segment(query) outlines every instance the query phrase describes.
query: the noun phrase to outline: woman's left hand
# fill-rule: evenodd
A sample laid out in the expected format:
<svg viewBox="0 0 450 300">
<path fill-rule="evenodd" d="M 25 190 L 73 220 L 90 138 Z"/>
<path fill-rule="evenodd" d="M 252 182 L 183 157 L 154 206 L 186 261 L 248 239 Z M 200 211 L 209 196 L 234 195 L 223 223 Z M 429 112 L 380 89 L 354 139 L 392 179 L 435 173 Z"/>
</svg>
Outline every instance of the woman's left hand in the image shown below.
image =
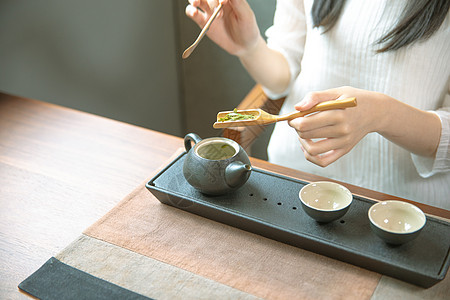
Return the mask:
<svg viewBox="0 0 450 300">
<path fill-rule="evenodd" d="M 300 111 L 306 110 L 321 102 L 337 99 L 341 99 L 351 97 L 356 97 L 358 106 L 351 108 L 326 111 L 289 121 L 289 125 L 297 131 L 304 154 L 307 160 L 320 166 L 325 167 L 332 163 L 350 151 L 366 134 L 376 131 L 383 108 L 381 102 L 386 96 L 380 93 L 363 90 L 350 87 L 342 87 L 308 94 L 295 108 Z"/>
</svg>

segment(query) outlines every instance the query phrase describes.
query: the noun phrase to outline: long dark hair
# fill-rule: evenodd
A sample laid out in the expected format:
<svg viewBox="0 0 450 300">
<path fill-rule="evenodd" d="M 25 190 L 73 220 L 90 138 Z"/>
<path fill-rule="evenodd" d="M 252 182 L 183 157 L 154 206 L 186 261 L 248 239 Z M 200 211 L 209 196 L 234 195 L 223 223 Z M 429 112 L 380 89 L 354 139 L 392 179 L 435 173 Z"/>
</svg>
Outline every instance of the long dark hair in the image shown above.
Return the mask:
<svg viewBox="0 0 450 300">
<path fill-rule="evenodd" d="M 387 33 L 376 42 L 383 46 L 375 52 L 379 53 L 396 50 L 405 46 L 409 45 L 418 40 L 424 40 L 430 37 L 433 33 L 439 29 L 446 16 L 450 6 L 450 0 L 408 0 L 405 8 L 396 25 Z M 312 11 L 312 18 L 314 27 L 324 26 L 325 32 L 332 28 L 338 19 L 345 3 L 345 0 L 314 0 Z"/>
</svg>

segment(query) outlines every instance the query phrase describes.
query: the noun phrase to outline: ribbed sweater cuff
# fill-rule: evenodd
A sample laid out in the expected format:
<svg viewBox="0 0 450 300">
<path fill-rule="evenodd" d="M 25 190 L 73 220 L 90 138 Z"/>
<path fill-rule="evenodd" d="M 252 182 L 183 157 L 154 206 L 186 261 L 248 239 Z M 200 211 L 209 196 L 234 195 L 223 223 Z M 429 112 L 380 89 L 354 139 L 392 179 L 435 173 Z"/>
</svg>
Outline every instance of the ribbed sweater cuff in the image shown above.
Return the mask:
<svg viewBox="0 0 450 300">
<path fill-rule="evenodd" d="M 442 127 L 440 140 L 439 144 L 435 158 L 425 157 L 413 154 L 412 155 L 412 159 L 417 171 L 421 177 L 426 178 L 438 173 L 450 171 L 450 113 L 443 111 L 429 111 L 436 114 L 440 118 Z"/>
</svg>

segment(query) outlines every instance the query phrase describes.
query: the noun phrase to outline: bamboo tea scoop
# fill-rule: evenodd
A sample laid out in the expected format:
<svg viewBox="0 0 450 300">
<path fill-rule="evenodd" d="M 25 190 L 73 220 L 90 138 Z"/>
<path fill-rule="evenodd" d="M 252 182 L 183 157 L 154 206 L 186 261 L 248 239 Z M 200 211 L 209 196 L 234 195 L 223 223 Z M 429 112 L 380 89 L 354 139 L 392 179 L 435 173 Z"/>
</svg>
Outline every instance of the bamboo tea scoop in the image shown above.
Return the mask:
<svg viewBox="0 0 450 300">
<path fill-rule="evenodd" d="M 206 34 L 215 18 L 222 8 L 222 4 L 220 3 L 216 8 L 210 18 L 207 22 L 197 38 L 194 43 L 183 52 L 182 57 L 184 59 L 188 58 Z"/>
<path fill-rule="evenodd" d="M 219 112 L 217 115 L 217 121 L 212 125 L 215 128 L 239 127 L 244 126 L 265 125 L 281 121 L 290 120 L 310 114 L 315 112 L 352 107 L 356 106 L 357 102 L 355 97 L 336 100 L 332 100 L 320 103 L 308 110 L 302 111 L 296 111 L 288 114 L 280 115 L 272 115 L 260 109 L 256 109 L 240 110 Z M 231 120 L 223 120 L 229 118 Z"/>
</svg>

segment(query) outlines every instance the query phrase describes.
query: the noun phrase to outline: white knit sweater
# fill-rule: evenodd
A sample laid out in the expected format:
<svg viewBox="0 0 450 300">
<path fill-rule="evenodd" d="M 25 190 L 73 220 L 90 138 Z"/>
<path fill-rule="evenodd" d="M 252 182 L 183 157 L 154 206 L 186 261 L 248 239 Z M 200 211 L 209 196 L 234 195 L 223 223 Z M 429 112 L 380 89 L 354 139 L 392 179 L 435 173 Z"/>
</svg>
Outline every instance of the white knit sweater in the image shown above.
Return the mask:
<svg viewBox="0 0 450 300">
<path fill-rule="evenodd" d="M 436 33 L 429 39 L 397 50 L 379 54 L 374 54 L 378 46 L 374 43 L 389 30 L 398 19 L 407 0 L 348 0 L 338 21 L 330 31 L 322 34 L 322 29 L 312 28 L 311 13 L 312 0 L 279 0 L 277 4 L 273 26 L 266 32 L 269 46 L 284 54 L 290 65 L 292 76 L 292 83 L 284 95 L 288 95 L 280 113 L 287 113 L 294 110 L 294 105 L 302 99 L 306 93 L 342 86 L 349 86 L 384 93 L 419 109 L 433 111 L 440 116 L 442 128 L 439 148 L 435 159 L 416 156 L 387 140 L 378 134 L 372 133 L 363 138 L 349 153 L 328 167 L 322 168 L 307 161 L 302 153 L 296 132 L 283 121 L 277 124 L 271 138 L 268 149 L 269 160 L 274 163 L 420 202 L 450 210 L 450 24 L 449 15 Z M 267 88 L 266 92 L 272 99 L 283 95 L 271 93 Z"/>
</svg>

